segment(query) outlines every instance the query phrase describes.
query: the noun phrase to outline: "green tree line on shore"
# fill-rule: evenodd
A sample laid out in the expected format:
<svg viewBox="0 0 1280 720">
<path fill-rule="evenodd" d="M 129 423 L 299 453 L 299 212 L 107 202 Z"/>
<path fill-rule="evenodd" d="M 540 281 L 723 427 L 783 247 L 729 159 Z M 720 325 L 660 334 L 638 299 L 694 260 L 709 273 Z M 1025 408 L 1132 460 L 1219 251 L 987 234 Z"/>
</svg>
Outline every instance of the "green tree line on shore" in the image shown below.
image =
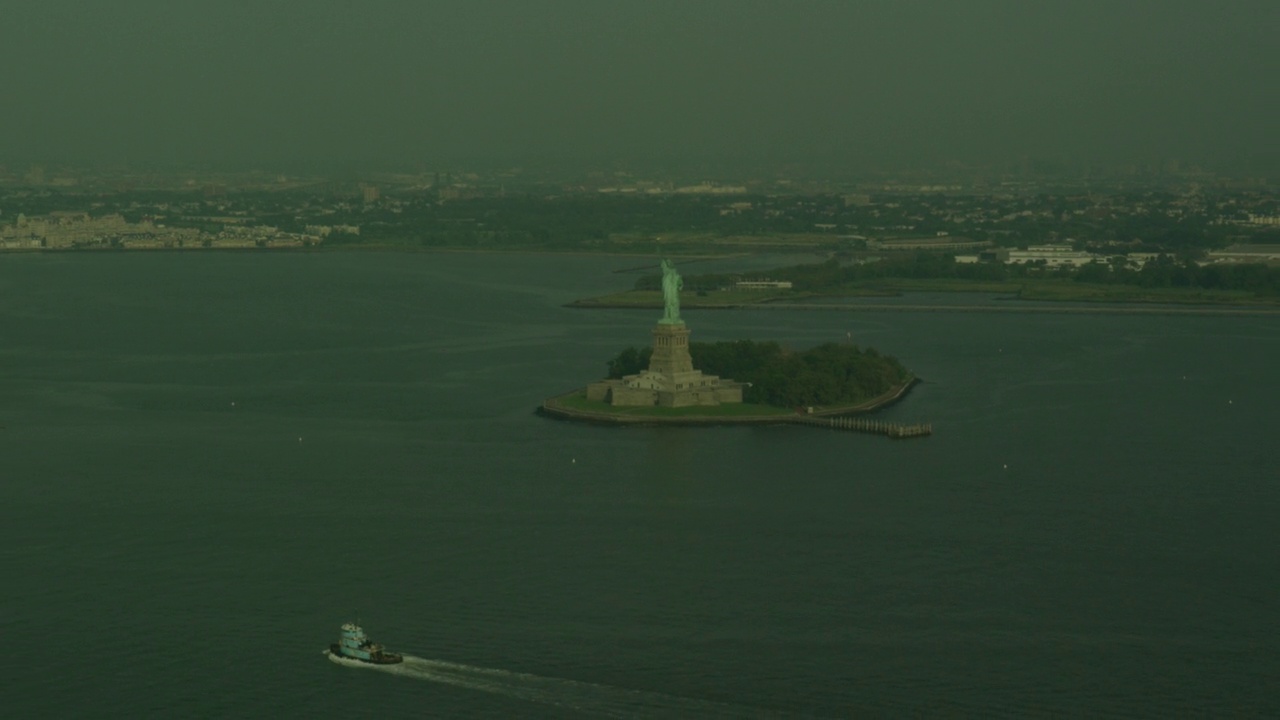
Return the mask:
<svg viewBox="0 0 1280 720">
<path fill-rule="evenodd" d="M 744 401 L 781 407 L 853 404 L 881 395 L 907 379 L 910 373 L 895 358 L 879 354 L 876 350 L 848 344 L 828 343 L 800 352 L 788 350 L 778 343 L 741 340 L 713 343 L 690 343 L 689 351 L 695 367 L 705 373 L 745 383 Z M 619 378 L 640 372 L 648 366 L 653 349 L 629 347 L 607 362 L 608 378 Z"/>
<path fill-rule="evenodd" d="M 1259 296 L 1280 296 L 1280 267 L 1257 263 L 1201 265 L 1190 258 L 1159 255 L 1139 269 L 1129 267 L 1123 256 L 1078 267 L 1066 266 L 1051 268 L 1035 264 L 1007 264 L 1000 262 L 956 263 L 950 255 L 924 252 L 888 256 L 876 262 L 842 264 L 835 256 L 821 263 L 792 266 L 755 273 L 751 276 L 792 282 L 795 291 L 817 293 L 835 291 L 843 287 L 896 279 L 951 279 L 981 282 L 1015 282 L 1046 278 L 1069 279 L 1083 283 L 1123 285 L 1147 288 L 1179 287 L 1201 289 L 1246 291 Z M 703 274 L 684 278 L 687 290 L 709 291 L 732 286 L 737 280 L 746 279 L 740 274 Z M 649 275 L 636 279 L 635 290 L 653 290 L 660 288 L 660 276 Z"/>
</svg>

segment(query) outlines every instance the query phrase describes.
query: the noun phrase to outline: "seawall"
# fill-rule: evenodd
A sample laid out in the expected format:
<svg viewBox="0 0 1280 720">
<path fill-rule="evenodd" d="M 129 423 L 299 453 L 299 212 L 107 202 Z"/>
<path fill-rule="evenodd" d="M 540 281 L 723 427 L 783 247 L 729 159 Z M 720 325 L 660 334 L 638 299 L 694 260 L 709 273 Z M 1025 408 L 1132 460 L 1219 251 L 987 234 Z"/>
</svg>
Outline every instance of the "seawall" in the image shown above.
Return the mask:
<svg viewBox="0 0 1280 720">
<path fill-rule="evenodd" d="M 816 417 L 831 417 L 869 413 L 889 406 L 903 399 L 920 380 L 914 376 L 876 397 L 856 404 L 807 408 L 793 413 L 778 413 L 758 415 L 681 415 L 677 416 L 639 415 L 580 409 L 566 406 L 563 399 L 585 392 L 581 388 L 546 399 L 535 411 L 539 414 L 556 419 L 588 422 L 613 425 L 656 425 L 669 426 L 786 424 L 799 422 L 813 424 L 807 421 Z"/>
</svg>

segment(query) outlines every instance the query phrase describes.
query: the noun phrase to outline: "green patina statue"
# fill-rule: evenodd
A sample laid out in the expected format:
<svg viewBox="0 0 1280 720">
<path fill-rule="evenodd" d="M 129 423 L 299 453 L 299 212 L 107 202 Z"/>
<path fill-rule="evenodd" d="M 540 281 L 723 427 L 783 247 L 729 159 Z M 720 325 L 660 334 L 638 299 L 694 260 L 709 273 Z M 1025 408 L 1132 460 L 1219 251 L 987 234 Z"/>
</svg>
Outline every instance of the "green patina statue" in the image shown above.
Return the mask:
<svg viewBox="0 0 1280 720">
<path fill-rule="evenodd" d="M 662 287 L 664 302 L 664 314 L 659 324 L 683 324 L 679 312 L 679 293 L 683 286 L 682 278 L 676 270 L 673 262 L 669 259 L 663 259 L 661 263 L 662 273 Z"/>
</svg>

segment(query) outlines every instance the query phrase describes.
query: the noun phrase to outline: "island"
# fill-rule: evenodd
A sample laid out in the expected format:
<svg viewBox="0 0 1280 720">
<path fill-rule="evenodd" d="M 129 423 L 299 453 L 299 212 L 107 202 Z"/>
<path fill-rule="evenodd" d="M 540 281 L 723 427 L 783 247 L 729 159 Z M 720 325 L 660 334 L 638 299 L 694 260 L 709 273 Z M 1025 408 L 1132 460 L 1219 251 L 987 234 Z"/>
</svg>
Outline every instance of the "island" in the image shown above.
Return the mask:
<svg viewBox="0 0 1280 720">
<path fill-rule="evenodd" d="M 607 378 L 545 400 L 537 411 L 554 418 L 616 424 L 708 424 L 796 422 L 833 428 L 878 433 L 897 438 L 930 435 L 930 424 L 853 420 L 850 416 L 871 412 L 900 400 L 918 380 L 897 359 L 853 344 L 850 336 L 845 343 L 826 343 L 804 351 L 794 351 L 776 342 L 739 341 L 712 343 L 690 343 L 690 330 L 680 316 L 680 291 L 684 283 L 670 260 L 661 261 L 663 316 L 654 326 L 651 347 L 629 347 L 607 362 Z"/>
<path fill-rule="evenodd" d="M 841 309 L 1003 310 L 1032 311 L 1028 304 L 980 307 L 959 303 L 945 307 L 857 303 L 857 298 L 896 297 L 908 292 L 959 292 L 984 293 L 1012 299 L 1069 302 L 1093 305 L 1096 313 L 1098 304 L 1129 304 L 1128 312 L 1175 312 L 1168 305 L 1184 305 L 1177 313 L 1252 314 L 1274 314 L 1280 301 L 1279 272 L 1261 265 L 1176 263 L 1166 257 L 1154 258 L 1138 268 L 1119 261 L 1109 265 L 1090 264 L 1073 266 L 1068 261 L 1084 261 L 1083 254 L 1058 246 L 1043 246 L 1024 252 L 988 253 L 993 260 L 960 264 L 944 256 L 890 252 L 874 263 L 833 255 L 821 261 L 752 272 L 700 274 L 686 278 L 682 301 L 688 309 L 727 309 L 747 306 L 798 309 L 832 308 L 831 300 L 839 297 Z M 579 309 L 617 308 L 630 309 L 658 307 L 660 298 L 655 275 L 639 276 L 630 290 L 572 301 L 566 306 Z M 1046 312 L 1086 312 L 1082 305 L 1070 307 L 1045 303 L 1038 310 Z M 1052 260 L 1062 266 L 1045 265 Z"/>
</svg>

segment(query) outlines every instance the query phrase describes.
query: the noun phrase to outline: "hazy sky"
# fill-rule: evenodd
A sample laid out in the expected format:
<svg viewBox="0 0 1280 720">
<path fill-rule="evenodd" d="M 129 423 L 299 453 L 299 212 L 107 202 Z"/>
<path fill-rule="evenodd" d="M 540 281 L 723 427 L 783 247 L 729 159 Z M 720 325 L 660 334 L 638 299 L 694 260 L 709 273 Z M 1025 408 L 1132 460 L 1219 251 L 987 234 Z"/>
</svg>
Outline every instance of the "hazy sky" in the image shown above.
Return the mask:
<svg viewBox="0 0 1280 720">
<path fill-rule="evenodd" d="M 109 0 L 4 0 L 0 15 L 0 160 L 218 162 L 264 167 L 298 162 L 400 162 L 430 166 L 442 159 L 477 157 L 517 163 L 546 157 L 589 161 L 735 158 L 747 161 L 927 162 L 1013 158 L 1024 155 L 1092 160 L 1275 161 L 1280 108 L 1280 0 L 509 0 Z"/>
</svg>

